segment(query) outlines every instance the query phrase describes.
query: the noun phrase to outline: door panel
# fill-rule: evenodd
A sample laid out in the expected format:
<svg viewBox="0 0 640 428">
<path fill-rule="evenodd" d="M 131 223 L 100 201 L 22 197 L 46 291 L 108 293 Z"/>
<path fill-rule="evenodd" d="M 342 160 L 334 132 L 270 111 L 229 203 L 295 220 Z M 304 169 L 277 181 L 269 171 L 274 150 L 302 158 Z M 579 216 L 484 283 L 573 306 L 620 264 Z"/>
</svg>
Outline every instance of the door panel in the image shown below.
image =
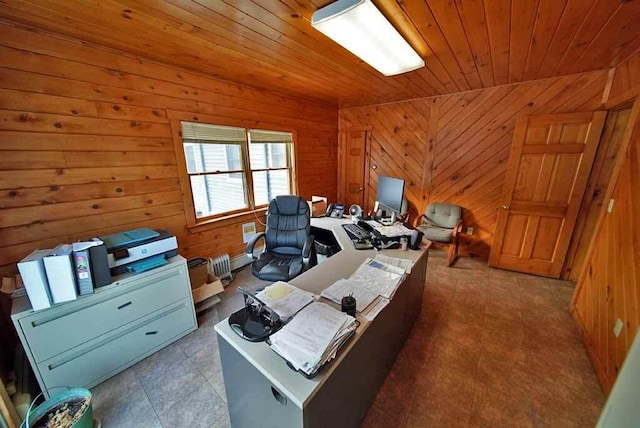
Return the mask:
<svg viewBox="0 0 640 428">
<path fill-rule="evenodd" d="M 552 277 L 559 277 L 596 151 L 607 112 L 594 112 L 526 117 L 519 119 L 514 134 L 501 205 L 497 219 L 496 234 L 492 248 L 489 262 L 491 266 Z"/>
<path fill-rule="evenodd" d="M 558 235 L 562 227 L 563 219 L 559 218 L 545 217 L 547 218 L 541 218 L 538 226 L 538 230 L 546 231 L 546 233 L 538 233 L 533 244 L 533 249 L 531 255 L 532 259 L 551 261 L 555 252 L 557 241 L 553 238 Z"/>
<path fill-rule="evenodd" d="M 364 194 L 366 151 L 366 147 L 368 135 L 368 131 L 363 129 L 351 130 L 341 130 L 340 137 L 342 158 L 341 167 L 341 185 L 342 191 L 340 194 L 347 208 L 354 203 L 364 207 Z"/>
</svg>

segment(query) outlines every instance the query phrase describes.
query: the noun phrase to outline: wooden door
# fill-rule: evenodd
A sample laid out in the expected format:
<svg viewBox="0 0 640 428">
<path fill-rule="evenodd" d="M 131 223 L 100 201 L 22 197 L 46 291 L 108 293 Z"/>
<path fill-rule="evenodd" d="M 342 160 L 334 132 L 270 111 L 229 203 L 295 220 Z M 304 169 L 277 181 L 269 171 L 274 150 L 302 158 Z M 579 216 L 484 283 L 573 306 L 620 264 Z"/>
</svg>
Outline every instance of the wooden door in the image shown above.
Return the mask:
<svg viewBox="0 0 640 428">
<path fill-rule="evenodd" d="M 367 129 L 347 129 L 340 132 L 341 154 L 341 160 L 340 169 L 341 181 L 340 185 L 341 191 L 339 197 L 345 204 L 346 208 L 353 204 L 357 204 L 364 208 L 364 192 L 365 186 L 366 156 L 367 139 L 370 131 Z"/>
<path fill-rule="evenodd" d="M 515 129 L 502 198 L 498 214 L 495 237 L 489 260 L 490 266 L 556 278 L 560 275 L 594 158 L 607 112 L 589 112 L 526 117 L 519 119 Z"/>
</svg>

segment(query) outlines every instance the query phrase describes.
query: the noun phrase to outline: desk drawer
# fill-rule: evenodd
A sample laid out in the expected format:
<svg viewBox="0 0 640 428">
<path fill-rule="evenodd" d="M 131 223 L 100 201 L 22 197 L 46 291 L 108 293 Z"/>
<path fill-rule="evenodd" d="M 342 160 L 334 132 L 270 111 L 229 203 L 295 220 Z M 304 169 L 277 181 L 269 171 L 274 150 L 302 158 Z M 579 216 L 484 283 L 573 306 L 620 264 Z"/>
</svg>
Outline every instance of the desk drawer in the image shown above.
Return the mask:
<svg viewBox="0 0 640 428">
<path fill-rule="evenodd" d="M 91 340 L 188 296 L 191 290 L 186 281 L 186 272 L 183 266 L 175 269 L 164 271 L 147 277 L 133 287 L 122 285 L 122 292 L 106 300 L 94 299 L 83 308 L 62 305 L 40 313 L 36 313 L 20 321 L 21 326 L 29 344 L 35 360 L 39 363 Z"/>
<path fill-rule="evenodd" d="M 190 299 L 185 299 L 180 302 L 171 305 L 133 324 L 128 328 L 124 328 L 115 335 L 107 335 L 88 344 L 84 348 L 69 351 L 37 365 L 47 390 L 59 386 L 84 387 L 90 387 L 119 371 L 122 367 L 130 364 L 143 355 L 196 326 Z"/>
</svg>

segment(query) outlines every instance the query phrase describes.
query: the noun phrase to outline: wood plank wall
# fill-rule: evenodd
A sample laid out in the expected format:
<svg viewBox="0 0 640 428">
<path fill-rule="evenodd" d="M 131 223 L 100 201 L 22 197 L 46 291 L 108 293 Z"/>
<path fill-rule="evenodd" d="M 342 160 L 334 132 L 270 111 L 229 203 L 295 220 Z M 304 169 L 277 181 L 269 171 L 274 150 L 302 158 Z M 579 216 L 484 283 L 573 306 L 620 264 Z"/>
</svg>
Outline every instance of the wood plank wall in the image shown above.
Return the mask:
<svg viewBox="0 0 640 428">
<path fill-rule="evenodd" d="M 464 208 L 465 229 L 471 225 L 474 229 L 473 235 L 462 235 L 461 252 L 488 258 L 494 232 L 497 210 L 502 189 L 514 125 L 517 118 L 524 115 L 587 111 L 601 109 L 603 92 L 607 79 L 607 71 L 599 71 L 435 97 L 418 99 L 406 102 L 343 109 L 339 111 L 339 128 L 372 126 L 371 155 L 370 169 L 375 165 L 378 169 L 369 171 L 368 202 L 370 208 L 374 199 L 378 174 L 404 178 L 408 186 L 407 197 L 415 212 L 423 212 L 429 201 L 459 204 Z"/>
<path fill-rule="evenodd" d="M 615 380 L 640 323 L 640 194 L 637 190 L 640 186 L 640 128 L 635 134 L 628 151 L 613 194 L 614 204 L 613 211 L 605 216 L 597 234 L 595 247 L 587 262 L 587 272 L 578 285 L 580 289 L 574 309 L 577 318 L 582 327 L 592 360 L 606 391 L 610 390 Z M 617 338 L 613 331 L 618 318 L 624 324 L 620 334 Z"/>
<path fill-rule="evenodd" d="M 604 202 L 600 210 L 600 221 L 592 238 L 584 269 L 577 284 L 573 305 L 574 316 L 581 330 L 592 361 L 604 390 L 610 392 L 640 323 L 640 194 L 637 190 L 640 186 L 640 96 L 640 55 L 636 54 L 616 69 L 609 99 L 620 101 L 636 96 L 636 103 L 629 114 L 628 133 L 628 147 L 621 145 L 622 151 L 616 158 L 619 174 L 616 178 L 615 165 L 613 181 L 603 196 Z M 623 324 L 620 334 L 617 338 L 613 330 L 619 318 Z M 612 213 L 608 213 L 606 209 L 610 198 L 614 200 Z"/>
<path fill-rule="evenodd" d="M 635 54 L 618 66 L 616 67 L 609 97 L 609 99 L 619 99 L 623 101 L 627 94 L 633 93 L 637 95 L 640 90 L 640 52 L 636 52 Z"/>
<path fill-rule="evenodd" d="M 580 209 L 563 268 L 562 277 L 573 281 L 577 281 L 585 263 L 587 250 L 594 233 L 598 216 L 605 202 L 604 197 L 611 178 L 616 157 L 623 139 L 631 111 L 630 107 L 621 110 L 609 112 L 598 150 Z"/>
<path fill-rule="evenodd" d="M 271 124 L 296 129 L 298 193 L 306 197 L 319 193 L 335 199 L 337 174 L 337 109 L 214 79 L 206 76 L 140 59 L 120 52 L 0 22 L 0 232 L 0 274 L 14 271 L 16 262 L 36 248 L 48 248 L 57 244 L 138 227 L 168 228 L 178 236 L 180 253 L 187 257 L 208 256 L 229 253 L 232 257 L 244 253 L 240 223 L 256 220 L 252 214 L 187 230 L 182 197 L 178 180 L 176 162 L 167 112 L 173 110 L 243 121 L 248 126 L 267 127 Z"/>
<path fill-rule="evenodd" d="M 367 107 L 340 110 L 340 129 L 346 129 L 353 126 L 372 126 L 371 143 L 367 150 L 369 158 L 369 180 L 365 184 L 365 204 L 367 210 L 373 208 L 376 195 L 378 176 L 396 176 L 405 179 L 405 197 L 408 201 L 413 215 L 417 214 L 417 208 L 422 202 L 422 189 L 423 169 L 427 159 L 428 120 L 430 116 L 431 102 L 430 98 L 418 100 Z M 400 170 L 402 175 L 397 175 Z"/>
</svg>

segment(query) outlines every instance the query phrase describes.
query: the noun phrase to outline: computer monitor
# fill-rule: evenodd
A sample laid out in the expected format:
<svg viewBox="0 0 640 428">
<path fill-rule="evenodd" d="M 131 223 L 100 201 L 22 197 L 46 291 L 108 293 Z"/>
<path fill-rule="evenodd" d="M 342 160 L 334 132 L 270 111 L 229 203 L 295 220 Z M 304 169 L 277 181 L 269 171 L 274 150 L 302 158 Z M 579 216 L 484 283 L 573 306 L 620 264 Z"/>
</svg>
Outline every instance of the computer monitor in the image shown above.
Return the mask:
<svg viewBox="0 0 640 428">
<path fill-rule="evenodd" d="M 378 181 L 377 194 L 376 199 L 378 203 L 392 212 L 392 221 L 395 221 L 395 214 L 401 213 L 402 209 L 404 186 L 404 180 L 397 178 L 383 176 L 379 176 Z"/>
</svg>

